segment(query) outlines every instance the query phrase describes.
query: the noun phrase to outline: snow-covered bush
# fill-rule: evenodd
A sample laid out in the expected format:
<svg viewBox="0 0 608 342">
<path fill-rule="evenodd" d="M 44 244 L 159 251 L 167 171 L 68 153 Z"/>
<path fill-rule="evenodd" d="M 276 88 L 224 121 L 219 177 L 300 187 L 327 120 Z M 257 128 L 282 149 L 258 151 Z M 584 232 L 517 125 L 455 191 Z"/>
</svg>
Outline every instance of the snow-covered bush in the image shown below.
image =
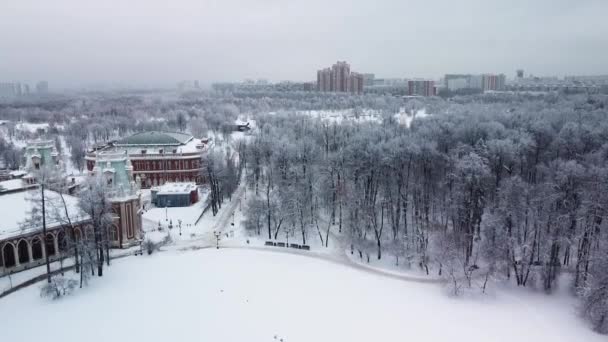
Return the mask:
<svg viewBox="0 0 608 342">
<path fill-rule="evenodd" d="M 152 253 L 161 249 L 160 248 L 173 242 L 173 240 L 169 232 L 168 231 L 164 238 L 160 242 L 156 242 L 150 239 L 151 238 L 146 238 L 143 243 L 144 249 L 147 251 L 148 255 L 154 254 Z"/>
<path fill-rule="evenodd" d="M 57 276 L 52 278 L 50 283 L 47 283 L 41 287 L 40 295 L 44 298 L 50 298 L 54 300 L 58 299 L 62 297 L 71 293 L 78 285 L 78 281 L 68 278 L 61 276 Z"/>
<path fill-rule="evenodd" d="M 150 255 L 157 249 L 157 244 L 149 238 L 147 238 L 143 243 L 144 248 L 147 252 L 149 256 Z"/>
</svg>

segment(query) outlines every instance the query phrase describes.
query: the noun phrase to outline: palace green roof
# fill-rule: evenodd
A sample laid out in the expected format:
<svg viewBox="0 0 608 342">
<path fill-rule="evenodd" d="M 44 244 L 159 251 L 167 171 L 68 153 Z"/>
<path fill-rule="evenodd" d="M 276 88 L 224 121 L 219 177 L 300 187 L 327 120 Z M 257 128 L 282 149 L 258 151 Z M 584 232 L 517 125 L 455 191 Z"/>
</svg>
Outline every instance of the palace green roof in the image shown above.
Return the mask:
<svg viewBox="0 0 608 342">
<path fill-rule="evenodd" d="M 190 135 L 185 133 L 173 132 L 150 131 L 148 132 L 141 132 L 122 139 L 115 144 L 117 146 L 131 146 L 136 145 L 140 146 L 151 145 L 163 145 L 176 146 L 185 144 L 194 138 Z"/>
</svg>

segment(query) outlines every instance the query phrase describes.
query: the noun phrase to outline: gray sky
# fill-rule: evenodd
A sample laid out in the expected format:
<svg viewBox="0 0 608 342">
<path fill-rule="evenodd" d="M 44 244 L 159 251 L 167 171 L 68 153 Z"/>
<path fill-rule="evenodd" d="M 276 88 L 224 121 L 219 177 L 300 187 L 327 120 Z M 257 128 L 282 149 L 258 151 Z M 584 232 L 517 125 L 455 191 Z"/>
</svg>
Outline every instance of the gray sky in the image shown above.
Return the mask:
<svg viewBox="0 0 608 342">
<path fill-rule="evenodd" d="M 94 0 L 13 0 L 0 2 L 0 81 L 8 80 L 35 81 L 43 78 L 58 87 L 97 83 L 122 83 L 138 85 L 172 85 L 180 79 L 198 79 L 202 82 L 264 78 L 272 80 L 314 80 L 317 70 L 338 60 L 349 60 L 352 70 L 375 73 L 379 77 L 438 77 L 446 73 L 505 72 L 509 78 L 519 66 L 534 75 L 608 74 L 608 0 L 335 0 Z"/>
</svg>

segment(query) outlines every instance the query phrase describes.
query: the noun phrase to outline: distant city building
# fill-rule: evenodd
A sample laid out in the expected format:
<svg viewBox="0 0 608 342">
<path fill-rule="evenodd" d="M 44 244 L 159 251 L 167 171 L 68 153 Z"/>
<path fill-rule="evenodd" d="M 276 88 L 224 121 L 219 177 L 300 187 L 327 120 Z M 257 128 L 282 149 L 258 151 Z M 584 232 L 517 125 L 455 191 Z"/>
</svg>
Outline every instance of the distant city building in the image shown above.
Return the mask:
<svg viewBox="0 0 608 342">
<path fill-rule="evenodd" d="M 447 80 L 446 83 L 445 87 L 449 90 L 454 91 L 462 89 L 466 89 L 470 88 L 470 78 L 466 77 L 468 78 L 456 78 Z"/>
<path fill-rule="evenodd" d="M 504 74 L 494 75 L 496 74 L 483 74 L 482 77 L 482 87 L 481 87 L 483 91 L 500 91 L 505 89 L 506 77 Z"/>
<path fill-rule="evenodd" d="M 332 76 L 334 88 L 333 91 L 340 92 L 344 92 L 348 91 L 348 87 L 350 75 L 350 65 L 344 61 L 339 61 L 332 66 Z"/>
<path fill-rule="evenodd" d="M 435 81 L 429 80 L 409 80 L 408 83 L 408 95 L 413 96 L 432 96 L 436 95 Z"/>
<path fill-rule="evenodd" d="M 604 85 L 608 84 L 608 75 L 590 75 L 588 76 L 567 76 L 563 79 L 567 82 L 582 84 L 595 85 Z"/>
<path fill-rule="evenodd" d="M 443 87 L 450 91 L 457 91 L 463 89 L 472 89 L 486 91 L 490 90 L 497 91 L 505 89 L 506 79 L 504 74 L 497 75 L 493 74 L 474 75 L 468 74 L 445 74 Z"/>
<path fill-rule="evenodd" d="M 373 86 L 364 88 L 364 92 L 370 94 L 386 95 L 399 96 L 403 96 L 408 95 L 408 91 L 407 86 L 401 85 L 396 86 L 394 85 L 375 85 Z"/>
<path fill-rule="evenodd" d="M 352 93 L 360 94 L 363 93 L 364 81 L 364 77 L 362 74 L 354 73 L 354 72 L 350 74 L 348 87 L 348 91 Z"/>
<path fill-rule="evenodd" d="M 357 93 L 359 94 L 363 92 L 364 80 L 364 76 L 361 74 L 353 72 L 351 74 L 350 65 L 344 61 L 339 61 L 330 68 L 325 68 L 317 71 L 317 90 L 323 92 L 346 92 Z"/>
<path fill-rule="evenodd" d="M 277 83 L 262 83 L 258 82 L 250 83 L 241 82 L 235 83 L 213 83 L 211 87 L 214 91 L 221 92 L 285 92 L 308 91 L 313 91 L 315 88 L 315 82 L 298 82 L 284 81 Z"/>
<path fill-rule="evenodd" d="M 471 88 L 471 79 L 472 75 L 464 74 L 446 74 L 444 77 L 444 88 L 448 89 L 448 90 L 452 91 Z"/>
<path fill-rule="evenodd" d="M 364 86 L 364 93 L 386 95 L 401 96 L 405 96 L 409 94 L 408 80 L 401 78 L 375 78 L 372 86 Z"/>
<path fill-rule="evenodd" d="M 48 93 L 49 88 L 48 83 L 47 81 L 39 81 L 36 85 L 36 89 L 37 93 L 41 94 L 45 94 Z"/>
<path fill-rule="evenodd" d="M 382 79 L 374 79 L 374 86 L 407 86 L 407 79 L 397 78 L 386 78 Z"/>
<path fill-rule="evenodd" d="M 19 83 L 9 82 L 3 82 L 1 83 L 0 84 L 0 98 L 13 98 L 19 95 L 17 90 L 18 86 L 20 89 L 20 85 Z"/>
<path fill-rule="evenodd" d="M 595 93 L 604 92 L 608 84 L 608 76 L 597 75 L 595 76 L 567 76 L 563 79 L 553 76 L 549 76 L 539 77 L 530 75 L 527 77 L 517 78 L 513 80 L 506 85 L 506 89 L 511 91 L 534 92 L 551 92 L 562 91 L 568 93 Z"/>
<path fill-rule="evenodd" d="M 375 75 L 376 74 L 370 73 L 364 73 L 362 74 L 364 82 L 363 83 L 365 87 L 369 87 L 374 85 Z"/>
<path fill-rule="evenodd" d="M 184 80 L 177 83 L 177 89 L 180 91 L 194 91 L 200 89 L 200 85 L 198 81 L 198 80 Z"/>
<path fill-rule="evenodd" d="M 324 68 L 326 69 L 319 70 L 317 73 L 317 90 L 321 92 L 328 92 L 333 91 L 333 87 L 332 72 L 330 68 Z"/>
<path fill-rule="evenodd" d="M 443 79 L 444 83 L 444 87 L 450 90 L 457 90 L 455 89 L 451 89 L 450 85 L 453 85 L 455 87 L 460 87 L 460 86 L 464 81 L 466 84 L 465 88 L 469 87 L 470 79 L 471 75 L 467 74 L 446 74 Z"/>
<path fill-rule="evenodd" d="M 481 75 L 471 75 L 469 82 L 470 88 L 472 89 L 476 89 L 483 90 L 483 76 Z"/>
<path fill-rule="evenodd" d="M 516 72 L 517 78 L 520 79 L 524 78 L 524 70 L 522 69 L 518 69 Z"/>
</svg>

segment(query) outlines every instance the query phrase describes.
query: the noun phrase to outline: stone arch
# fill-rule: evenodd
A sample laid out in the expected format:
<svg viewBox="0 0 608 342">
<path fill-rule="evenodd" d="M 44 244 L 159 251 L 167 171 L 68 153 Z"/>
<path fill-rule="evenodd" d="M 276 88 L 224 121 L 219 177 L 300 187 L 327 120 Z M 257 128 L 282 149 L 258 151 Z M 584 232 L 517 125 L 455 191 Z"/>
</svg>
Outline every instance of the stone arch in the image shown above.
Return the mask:
<svg viewBox="0 0 608 342">
<path fill-rule="evenodd" d="M 18 242 L 17 246 L 18 258 L 20 264 L 26 264 L 30 262 L 29 251 L 29 246 L 28 242 L 24 239 L 22 239 Z"/>
<path fill-rule="evenodd" d="M 67 236 L 64 230 L 61 230 L 58 234 L 57 236 L 58 248 L 60 252 L 66 252 L 68 249 L 68 241 Z"/>
<path fill-rule="evenodd" d="M 42 259 L 43 257 L 42 242 L 40 237 L 36 237 L 32 240 L 31 244 L 32 248 L 32 258 L 34 261 Z"/>
<path fill-rule="evenodd" d="M 80 241 L 80 240 L 82 237 L 82 232 L 80 228 L 75 228 L 74 231 L 74 237 L 76 241 Z"/>
<path fill-rule="evenodd" d="M 14 247 L 11 243 L 7 243 L 3 246 L 2 250 L 2 254 L 4 263 L 4 267 L 7 268 L 13 267 L 16 265 L 15 252 Z"/>
<path fill-rule="evenodd" d="M 45 237 L 45 247 L 46 255 L 50 256 L 54 256 L 55 255 L 57 251 L 55 249 L 55 236 L 51 233 L 47 233 Z"/>
</svg>

